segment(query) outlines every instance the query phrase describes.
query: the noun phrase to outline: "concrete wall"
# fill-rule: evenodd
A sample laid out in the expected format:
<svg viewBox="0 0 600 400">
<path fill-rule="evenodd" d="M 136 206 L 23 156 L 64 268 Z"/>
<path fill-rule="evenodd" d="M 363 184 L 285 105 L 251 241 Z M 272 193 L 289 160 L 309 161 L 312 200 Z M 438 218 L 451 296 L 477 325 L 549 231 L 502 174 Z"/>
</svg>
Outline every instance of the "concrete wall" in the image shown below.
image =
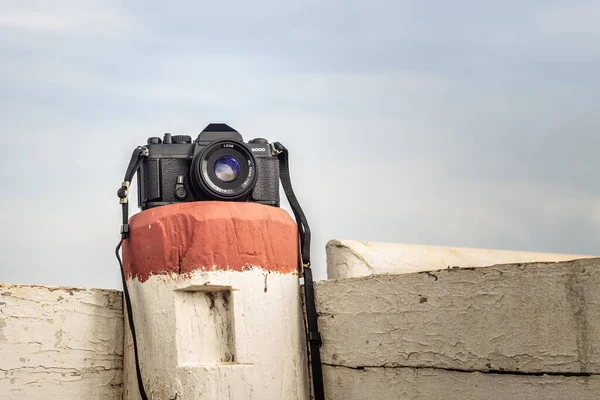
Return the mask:
<svg viewBox="0 0 600 400">
<path fill-rule="evenodd" d="M 326 245 L 328 279 L 350 278 L 378 274 L 392 274 L 427 271 L 442 269 L 449 267 L 485 267 L 497 264 L 532 262 L 555 262 L 594 257 L 589 255 L 562 254 L 486 249 L 436 246 L 345 240 L 331 240 Z"/>
<path fill-rule="evenodd" d="M 432 248 L 430 260 L 419 247 L 417 257 L 405 248 L 400 252 L 386 245 L 394 257 L 375 254 L 376 245 L 368 244 L 370 253 L 362 254 L 359 247 L 338 246 L 340 253 L 329 268 L 348 265 L 341 256 L 366 260 L 371 270 L 366 276 L 317 282 L 316 289 L 320 328 L 323 339 L 322 355 L 327 399 L 338 400 L 373 399 L 600 399 L 600 258 L 584 258 L 572 261 L 487 265 L 486 260 L 495 263 L 499 257 L 467 252 L 470 258 L 445 258 L 455 250 Z M 119 291 L 11 285 L 0 285 L 0 399 L 104 399 L 137 398 L 123 389 L 123 336 L 122 295 Z M 261 280 L 261 294 L 279 289 L 267 278 Z M 421 271 L 401 274 L 402 265 L 413 265 Z M 441 269 L 432 268 L 440 262 L 447 264 Z M 558 259 L 571 257 L 557 254 Z"/>
<path fill-rule="evenodd" d="M 323 339 L 322 356 L 326 391 L 328 399 L 513 399 L 600 399 L 600 258 L 593 258 L 568 262 L 496 265 L 488 268 L 447 269 L 417 273 L 380 275 L 318 282 L 316 286 L 316 294 L 320 328 Z"/>
<path fill-rule="evenodd" d="M 123 327 L 121 295 L 120 291 L 16 285 L 0 285 L 0 398 L 12 400 L 24 399 L 99 400 L 121 400 L 122 384 Z"/>
</svg>

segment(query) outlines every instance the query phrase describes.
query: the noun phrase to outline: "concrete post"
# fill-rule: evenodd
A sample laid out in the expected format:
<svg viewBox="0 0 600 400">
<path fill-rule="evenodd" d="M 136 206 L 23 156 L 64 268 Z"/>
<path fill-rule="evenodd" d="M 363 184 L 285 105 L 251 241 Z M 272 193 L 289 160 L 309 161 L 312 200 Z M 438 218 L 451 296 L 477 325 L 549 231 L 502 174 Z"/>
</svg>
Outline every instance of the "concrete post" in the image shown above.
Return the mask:
<svg viewBox="0 0 600 400">
<path fill-rule="evenodd" d="M 131 237 L 124 242 L 123 253 L 137 334 L 141 369 L 147 394 L 153 399 L 308 399 L 307 363 L 298 274 L 298 227 L 283 209 L 249 203 L 221 202 L 194 202 L 160 207 L 144 211 L 132 217 L 130 221 Z M 126 399 L 138 399 L 137 386 L 129 329 L 126 322 L 126 336 L 124 390 Z"/>
</svg>

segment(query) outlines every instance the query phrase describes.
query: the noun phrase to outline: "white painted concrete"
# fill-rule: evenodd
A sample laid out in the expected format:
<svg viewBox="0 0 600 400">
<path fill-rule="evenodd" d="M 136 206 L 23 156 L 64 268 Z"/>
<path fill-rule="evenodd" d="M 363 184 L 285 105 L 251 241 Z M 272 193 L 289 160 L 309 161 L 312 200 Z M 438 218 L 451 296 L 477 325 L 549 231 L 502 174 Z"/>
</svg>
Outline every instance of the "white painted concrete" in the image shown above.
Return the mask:
<svg viewBox="0 0 600 400">
<path fill-rule="evenodd" d="M 404 274 L 390 274 L 316 282 L 316 297 L 320 331 L 323 339 L 322 355 L 326 395 L 328 400 L 390 399 L 600 399 L 600 257 L 566 262 L 498 265 L 486 268 L 456 269 Z"/>
<path fill-rule="evenodd" d="M 14 285 L 0 285 L 0 398 L 4 400 L 37 399 L 88 400 L 121 400 L 122 385 L 123 326 L 121 292 L 110 290 L 85 289 Z"/>
<path fill-rule="evenodd" d="M 395 274 L 445 269 L 449 267 L 485 267 L 497 264 L 535 262 L 555 262 L 594 257 L 589 255 L 561 254 L 470 248 L 419 245 L 378 242 L 370 242 L 346 240 L 330 240 L 326 246 L 328 279 L 348 278 L 380 274 Z"/>
<path fill-rule="evenodd" d="M 491 400 L 598 400 L 600 396 L 600 376 L 587 376 L 583 377 L 573 376 L 489 374 L 478 372 L 464 372 L 427 368 L 367 368 L 360 370 L 338 367 L 324 366 L 324 373 L 326 378 L 325 395 L 327 400 Z"/>
<path fill-rule="evenodd" d="M 153 399 L 233 399 L 295 400 L 308 398 L 307 364 L 298 275 L 282 274 L 255 268 L 243 272 L 231 271 L 196 272 L 188 277 L 153 275 L 146 282 L 129 281 L 133 305 L 142 369 L 146 390 Z M 126 325 L 125 380 L 125 399 L 137 399 L 137 385 L 129 330 Z"/>
<path fill-rule="evenodd" d="M 338 259 L 343 273 L 369 273 L 388 271 L 382 275 L 317 282 L 317 305 L 324 344 L 322 351 L 327 399 L 483 399 L 600 398 L 600 259 L 585 259 L 569 262 L 489 266 L 517 256 L 519 262 L 535 257 L 545 260 L 590 257 L 580 256 L 495 251 L 414 246 L 397 251 L 405 245 L 382 244 L 396 249 L 376 255 L 379 244 L 363 244 L 370 249 L 331 241 L 347 255 Z M 178 276 L 154 275 L 146 281 L 130 280 L 145 386 L 151 399 L 268 399 L 309 399 L 309 383 L 299 281 L 295 273 L 283 274 L 255 268 L 242 271 L 210 271 Z M 125 359 L 120 291 L 10 285 L 0 285 L 0 399 L 122 399 L 139 399 L 129 331 L 125 332 Z M 349 252 L 360 261 L 358 269 L 348 268 Z M 410 270 L 421 273 L 393 274 L 402 263 Z M 453 265 L 488 268 L 445 268 Z"/>
<path fill-rule="evenodd" d="M 356 368 L 361 366 L 418 367 L 470 370 L 500 370 L 536 373 L 600 373 L 600 262 L 600 258 L 561 263 L 504 265 L 487 268 L 448 270 L 419 273 L 375 276 L 316 282 L 316 295 L 320 329 L 323 339 L 322 360 L 326 363 Z"/>
</svg>

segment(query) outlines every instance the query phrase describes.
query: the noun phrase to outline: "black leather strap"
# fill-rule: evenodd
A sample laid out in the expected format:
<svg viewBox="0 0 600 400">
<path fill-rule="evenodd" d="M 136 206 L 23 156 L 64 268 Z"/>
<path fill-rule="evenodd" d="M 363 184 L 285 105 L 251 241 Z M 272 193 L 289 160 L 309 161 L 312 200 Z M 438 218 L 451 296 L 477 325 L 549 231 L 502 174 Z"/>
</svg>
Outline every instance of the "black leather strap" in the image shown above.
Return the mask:
<svg viewBox="0 0 600 400">
<path fill-rule="evenodd" d="M 300 271 L 303 273 L 307 327 L 307 339 L 310 350 L 310 362 L 312 370 L 313 394 L 315 400 L 324 400 L 324 390 L 320 352 L 320 348 L 322 343 L 320 334 L 318 328 L 318 315 L 316 309 L 314 290 L 314 285 L 310 260 L 310 250 L 311 232 L 305 215 L 293 191 L 289 170 L 289 151 L 280 143 L 275 141 L 274 146 L 278 153 L 279 162 L 280 178 L 284 191 L 295 217 L 298 226 L 300 238 L 302 266 Z"/>
<path fill-rule="evenodd" d="M 124 295 L 130 329 L 132 335 L 135 359 L 135 364 L 139 390 L 142 400 L 149 400 L 144 388 L 139 361 L 137 341 L 132 309 L 131 301 L 125 276 L 125 273 L 121 259 L 119 255 L 119 251 L 122 245 L 123 241 L 129 237 L 128 212 L 128 196 L 129 186 L 143 159 L 143 156 L 147 155 L 147 151 L 144 147 L 139 147 L 134 150 L 128 167 L 122 185 L 117 192 L 119 198 L 122 205 L 122 216 L 121 239 L 117 246 L 115 251 L 120 267 Z"/>
</svg>

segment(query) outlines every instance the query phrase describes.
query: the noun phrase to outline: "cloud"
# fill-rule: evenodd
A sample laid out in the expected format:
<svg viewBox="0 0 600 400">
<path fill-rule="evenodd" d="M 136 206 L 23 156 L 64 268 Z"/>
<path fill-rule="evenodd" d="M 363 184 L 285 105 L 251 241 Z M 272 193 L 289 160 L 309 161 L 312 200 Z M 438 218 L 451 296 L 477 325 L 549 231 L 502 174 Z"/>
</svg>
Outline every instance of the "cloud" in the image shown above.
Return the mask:
<svg viewBox="0 0 600 400">
<path fill-rule="evenodd" d="M 534 21 L 536 28 L 543 32 L 554 34 L 562 34 L 575 35 L 585 39 L 597 38 L 600 33 L 600 5 L 596 2 L 574 2 L 567 5 L 554 5 L 540 11 L 535 17 Z"/>
<path fill-rule="evenodd" d="M 28 32 L 74 34 L 100 34 L 107 35 L 131 31 L 133 27 L 133 20 L 126 15 L 114 2 L 87 1 L 83 3 L 70 0 L 58 0 L 53 2 L 35 1 L 10 2 L 2 5 L 3 12 L 0 16 L 0 29 L 11 29 L 17 32 Z"/>
<path fill-rule="evenodd" d="M 337 238 L 559 252 L 595 253 L 600 229 L 599 192 L 594 173 L 600 166 L 596 151 L 600 144 L 600 119 L 596 113 L 599 58 L 594 39 L 592 9 L 557 9 L 530 1 L 491 4 L 468 1 L 439 4 L 394 1 L 285 3 L 270 1 L 227 3 L 89 2 L 58 1 L 5 4 L 0 19 L 0 104 L 5 152 L 0 162 L 0 195 L 4 199 L 0 235 L 4 242 L 1 281 L 11 281 L 119 287 L 114 250 L 118 237 L 119 209 L 115 194 L 133 147 L 167 131 L 195 136 L 208 122 L 227 121 L 247 138 L 262 137 L 283 142 L 291 151 L 292 181 L 311 224 L 317 278 L 325 278 L 325 242 Z M 568 28 L 581 22 L 585 29 Z"/>
</svg>

